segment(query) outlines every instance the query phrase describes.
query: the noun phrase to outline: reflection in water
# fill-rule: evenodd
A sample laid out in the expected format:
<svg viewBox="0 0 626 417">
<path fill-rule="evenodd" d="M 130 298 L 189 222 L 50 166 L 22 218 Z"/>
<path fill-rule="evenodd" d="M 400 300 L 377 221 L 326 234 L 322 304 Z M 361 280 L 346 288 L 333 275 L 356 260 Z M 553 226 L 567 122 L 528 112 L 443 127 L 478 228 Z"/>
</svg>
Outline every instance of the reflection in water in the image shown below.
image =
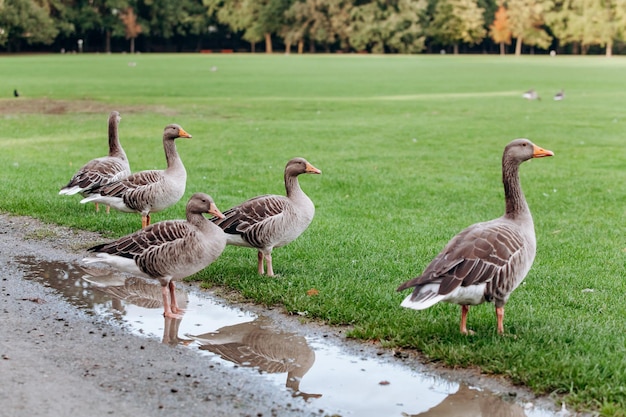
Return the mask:
<svg viewBox="0 0 626 417">
<path fill-rule="evenodd" d="M 518 405 L 507 402 L 499 397 L 487 392 L 471 388 L 464 384 L 461 384 L 458 391 L 447 396 L 442 402 L 426 411 L 416 414 L 402 414 L 407 417 L 455 417 L 459 416 L 468 417 L 526 417 L 524 409 Z"/>
<path fill-rule="evenodd" d="M 372 416 L 414 416 L 549 417 L 557 414 L 535 407 L 522 408 L 519 404 L 505 401 L 495 393 L 471 389 L 456 382 L 413 371 L 397 364 L 354 356 L 321 338 L 306 338 L 294 333 L 282 332 L 267 318 L 255 316 L 249 312 L 227 306 L 205 293 L 180 291 L 179 298 L 188 308 L 182 319 L 164 319 L 161 309 L 162 299 L 159 286 L 142 279 L 120 275 L 109 270 L 89 269 L 85 270 L 71 263 L 39 261 L 34 257 L 18 257 L 17 261 L 25 271 L 25 278 L 37 281 L 59 292 L 67 301 L 89 313 L 110 319 L 137 335 L 159 338 L 168 345 L 187 345 L 205 353 L 213 360 L 255 367 L 263 371 L 261 378 L 289 388 L 295 394 L 310 400 L 315 408 L 363 417 Z M 287 373 L 287 384 L 282 373 Z M 182 338 L 178 335 L 195 335 Z"/>
<path fill-rule="evenodd" d="M 206 350 L 219 355 L 224 359 L 243 366 L 254 367 L 268 373 L 287 373 L 286 386 L 292 390 L 295 396 L 300 396 L 307 400 L 311 398 L 319 398 L 322 394 L 309 394 L 300 391 L 300 382 L 315 361 L 315 354 L 304 337 L 294 333 L 282 332 L 274 327 L 271 320 L 266 317 L 260 317 L 253 321 L 220 328 L 216 331 L 195 336 L 187 335 L 199 343 L 202 350 Z"/>
</svg>

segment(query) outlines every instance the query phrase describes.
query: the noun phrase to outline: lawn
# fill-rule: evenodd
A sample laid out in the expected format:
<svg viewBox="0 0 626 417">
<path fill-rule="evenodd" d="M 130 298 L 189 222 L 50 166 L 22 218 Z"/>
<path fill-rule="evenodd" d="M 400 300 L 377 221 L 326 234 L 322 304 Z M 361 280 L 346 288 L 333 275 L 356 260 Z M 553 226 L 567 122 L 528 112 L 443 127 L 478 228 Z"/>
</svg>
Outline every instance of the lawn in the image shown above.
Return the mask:
<svg viewBox="0 0 626 417">
<path fill-rule="evenodd" d="M 335 325 L 347 325 L 351 337 L 378 340 L 385 346 L 418 349 L 430 360 L 454 367 L 479 367 L 484 373 L 502 375 L 541 394 L 563 395 L 570 407 L 618 416 L 626 416 L 626 236 L 625 232 L 626 184 L 626 59 L 617 57 L 381 56 L 343 55 L 328 56 L 202 55 L 101 55 L 7 56 L 0 58 L 2 128 L 0 132 L 0 210 L 103 233 L 109 238 L 132 232 L 140 226 L 140 215 L 95 213 L 93 205 L 79 205 L 80 198 L 56 195 L 78 168 L 89 160 L 106 154 L 106 121 L 110 110 L 121 112 L 120 137 L 134 171 L 165 167 L 161 138 L 164 125 L 177 122 L 194 137 L 176 141 L 188 173 L 186 196 L 174 207 L 153 215 L 153 221 L 184 217 L 185 202 L 195 191 L 210 193 L 222 211 L 255 195 L 284 192 L 283 168 L 289 158 L 301 155 L 324 172 L 321 176 L 301 176 L 300 185 L 316 204 L 316 217 L 307 231 L 294 243 L 274 251 L 275 279 L 256 275 L 256 251 L 229 246 L 218 260 L 193 278 L 207 286 L 234 290 L 259 304 L 274 305 Z M 403 296 L 394 290 L 403 281 L 418 275 L 452 236 L 470 224 L 500 216 L 504 209 L 500 164 L 503 147 L 516 137 L 526 137 L 555 153 L 555 157 L 530 161 L 521 166 L 522 185 L 534 217 L 538 246 L 536 260 L 524 283 L 512 294 L 506 309 L 504 337 L 497 335 L 493 304 L 472 308 L 467 326 L 477 333 L 471 337 L 459 334 L 460 307 L 442 303 L 422 312 L 400 308 Z M 525 101 L 520 95 L 533 87 L 543 96 L 541 101 Z M 551 96 L 564 87 L 567 99 L 556 103 Z M 314 287 L 320 294 L 306 295 Z M 16 88 L 22 96 L 10 97 Z"/>
</svg>

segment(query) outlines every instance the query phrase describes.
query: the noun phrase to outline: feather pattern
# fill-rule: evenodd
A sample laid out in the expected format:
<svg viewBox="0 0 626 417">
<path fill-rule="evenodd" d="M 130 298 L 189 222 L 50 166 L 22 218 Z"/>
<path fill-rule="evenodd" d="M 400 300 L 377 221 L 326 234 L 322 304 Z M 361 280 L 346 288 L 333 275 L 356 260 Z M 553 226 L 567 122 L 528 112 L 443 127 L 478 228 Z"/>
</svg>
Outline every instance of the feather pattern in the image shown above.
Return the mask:
<svg viewBox="0 0 626 417">
<path fill-rule="evenodd" d="M 467 333 L 465 322 L 468 306 L 488 302 L 494 302 L 498 319 L 498 332 L 503 333 L 502 320 L 504 306 L 513 290 L 519 286 L 532 266 L 536 250 L 536 241 L 533 220 L 520 185 L 518 170 L 519 165 L 528 159 L 553 155 L 553 153 L 538 147 L 526 139 L 519 139 L 508 144 L 504 151 L 502 166 L 506 208 L 505 213 L 502 217 L 493 220 L 472 225 L 457 234 L 430 263 L 421 275 L 400 285 L 398 291 L 414 288 L 413 292 L 402 301 L 402 306 L 419 310 L 430 307 L 440 301 L 445 301 L 464 305 L 460 332 Z"/>
<path fill-rule="evenodd" d="M 142 214 L 142 228 L 150 224 L 150 213 L 161 211 L 177 203 L 185 193 L 187 173 L 181 159 L 176 150 L 175 139 L 180 137 L 192 138 L 180 125 L 173 124 L 165 127 L 163 137 L 163 145 L 166 157 L 167 165 L 166 170 L 150 170 L 137 172 L 119 181 L 90 189 L 90 195 L 80 202 L 85 203 L 90 201 L 106 203 L 117 210 L 124 212 L 137 212 Z"/>
<path fill-rule="evenodd" d="M 231 245 L 250 247 L 258 249 L 258 270 L 259 274 L 264 274 L 263 259 L 267 265 L 267 275 L 274 275 L 272 264 L 271 255 L 273 248 L 283 246 L 291 242 L 301 235 L 309 226 L 315 214 L 315 206 L 308 196 L 301 189 L 298 180 L 298 175 L 306 173 L 321 174 L 321 171 L 302 158 L 294 158 L 287 163 L 284 175 L 286 192 L 287 196 L 273 195 L 264 195 L 253 198 L 224 212 L 224 219 L 210 219 L 222 228 L 227 235 L 227 242 Z"/>
<path fill-rule="evenodd" d="M 62 195 L 72 195 L 80 193 L 84 196 L 88 196 L 91 189 L 117 181 L 121 180 L 127 177 L 131 174 L 129 163 L 125 153 L 119 141 L 118 128 L 121 117 L 117 111 L 114 111 L 109 114 L 108 125 L 109 151 L 108 156 L 97 158 L 92 160 L 87 163 L 76 172 L 66 186 L 58 192 Z"/>
<path fill-rule="evenodd" d="M 220 256 L 226 244 L 226 238 L 222 230 L 204 217 L 201 213 L 210 213 L 218 217 L 223 216 L 209 195 L 197 193 L 192 196 L 187 205 L 187 220 L 172 220 L 159 222 L 112 242 L 95 246 L 88 250 L 94 254 L 84 259 L 85 263 L 104 262 L 120 270 L 146 278 L 157 279 L 163 287 L 171 285 L 170 291 L 173 295 L 173 280 L 178 280 L 202 270 Z M 168 309 L 164 294 L 165 314 L 171 313 Z"/>
</svg>

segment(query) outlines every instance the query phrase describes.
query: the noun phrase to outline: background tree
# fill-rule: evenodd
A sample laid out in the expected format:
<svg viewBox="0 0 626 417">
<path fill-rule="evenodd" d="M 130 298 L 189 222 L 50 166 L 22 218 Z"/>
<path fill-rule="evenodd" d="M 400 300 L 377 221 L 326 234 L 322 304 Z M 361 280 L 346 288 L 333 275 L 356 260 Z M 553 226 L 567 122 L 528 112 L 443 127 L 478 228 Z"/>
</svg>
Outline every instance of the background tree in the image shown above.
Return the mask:
<svg viewBox="0 0 626 417">
<path fill-rule="evenodd" d="M 59 31 L 49 13 L 49 9 L 45 3 L 43 6 L 33 1 L 27 0 L 5 0 L 2 9 L 0 16 L 0 27 L 2 31 L 0 39 L 4 39 L 9 51 L 19 51 L 21 47 L 22 43 L 30 44 L 52 44 Z"/>
<path fill-rule="evenodd" d="M 243 31 L 242 37 L 246 40 L 251 43 L 251 51 L 255 53 L 255 44 L 263 39 L 263 34 L 252 28 L 254 16 L 256 12 L 254 0 L 203 0 L 203 4 L 207 7 L 207 14 L 216 18 L 221 23 L 229 27 L 234 32 L 239 32 Z"/>
<path fill-rule="evenodd" d="M 280 32 L 285 40 L 286 46 L 298 42 L 298 52 L 302 53 L 304 39 L 308 38 L 311 42 L 311 50 L 314 50 L 315 42 L 323 44 L 326 51 L 330 51 L 330 45 L 339 42 L 341 48 L 346 50 L 349 46 L 349 34 L 350 12 L 352 5 L 351 1 L 335 0 L 304 0 L 293 3 L 285 13 L 286 21 Z"/>
<path fill-rule="evenodd" d="M 351 12 L 350 43 L 357 51 L 368 49 L 375 53 L 384 53 L 386 48 L 392 52 L 401 52 L 406 53 L 423 51 L 425 38 L 421 22 L 421 18 L 427 6 L 426 1 L 402 0 L 394 0 L 388 1 L 374 0 L 367 3 L 354 7 Z"/>
<path fill-rule="evenodd" d="M 484 18 L 484 9 L 480 8 L 474 0 L 439 0 L 436 5 L 433 19 L 430 24 L 428 32 L 436 42 L 445 45 L 452 45 L 454 54 L 458 54 L 458 47 L 459 43 L 477 44 L 483 40 L 486 34 Z"/>
<path fill-rule="evenodd" d="M 575 46 L 574 53 L 580 44 L 581 53 L 586 54 L 589 47 L 593 45 L 604 47 L 606 56 L 612 56 L 612 52 L 614 41 L 624 39 L 624 29 L 626 25 L 626 0 L 568 0 L 555 3 L 553 9 L 546 14 L 546 20 L 559 41 L 565 43 L 571 43 Z"/>
<path fill-rule="evenodd" d="M 506 8 L 501 4 L 496 12 L 493 23 L 490 26 L 490 35 L 494 42 L 499 44 L 500 50 L 500 55 L 505 55 L 505 45 L 511 45 L 511 32 L 510 28 Z"/>
<path fill-rule="evenodd" d="M 130 53 L 135 53 L 135 40 L 138 35 L 142 32 L 142 27 L 137 21 L 137 17 L 132 7 L 128 7 L 128 8 L 120 13 L 120 18 L 124 24 L 125 30 L 125 36 L 127 40 L 130 40 Z"/>
<path fill-rule="evenodd" d="M 523 43 L 534 46 L 538 46 L 542 48 L 546 49 L 550 46 L 552 38 L 545 30 L 544 23 L 544 12 L 548 10 L 552 7 L 552 3 L 548 1 L 540 2 L 540 0 L 508 0 L 507 5 L 507 10 L 512 36 L 516 39 L 515 54 L 520 56 Z"/>
</svg>

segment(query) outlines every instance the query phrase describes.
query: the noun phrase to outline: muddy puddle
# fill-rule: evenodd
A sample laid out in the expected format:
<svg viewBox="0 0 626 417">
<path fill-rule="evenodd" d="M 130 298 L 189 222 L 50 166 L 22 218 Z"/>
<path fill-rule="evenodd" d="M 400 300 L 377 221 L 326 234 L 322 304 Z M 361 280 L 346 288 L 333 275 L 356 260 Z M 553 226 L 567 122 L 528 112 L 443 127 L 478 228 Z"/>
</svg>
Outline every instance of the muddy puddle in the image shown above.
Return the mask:
<svg viewBox="0 0 626 417">
<path fill-rule="evenodd" d="M 84 269 L 77 265 L 64 262 L 42 262 L 33 257 L 18 257 L 17 261 L 25 272 L 25 277 L 54 289 L 73 305 L 92 315 L 102 317 L 132 333 L 157 340 L 173 346 L 182 345 L 207 357 L 207 361 L 218 361 L 237 372 L 238 367 L 251 367 L 259 370 L 259 378 L 276 385 L 277 390 L 289 390 L 291 395 L 304 398 L 313 408 L 343 416 L 406 416 L 450 417 L 455 416 L 510 417 L 552 417 L 560 414 L 520 401 L 506 393 L 494 393 L 431 374 L 421 373 L 387 359 L 358 356 L 345 350 L 322 337 L 311 337 L 285 331 L 269 318 L 230 306 L 208 293 L 178 285 L 177 295 L 180 306 L 187 309 L 182 319 L 163 318 L 160 286 L 142 279 L 115 274 L 108 270 Z"/>
</svg>

